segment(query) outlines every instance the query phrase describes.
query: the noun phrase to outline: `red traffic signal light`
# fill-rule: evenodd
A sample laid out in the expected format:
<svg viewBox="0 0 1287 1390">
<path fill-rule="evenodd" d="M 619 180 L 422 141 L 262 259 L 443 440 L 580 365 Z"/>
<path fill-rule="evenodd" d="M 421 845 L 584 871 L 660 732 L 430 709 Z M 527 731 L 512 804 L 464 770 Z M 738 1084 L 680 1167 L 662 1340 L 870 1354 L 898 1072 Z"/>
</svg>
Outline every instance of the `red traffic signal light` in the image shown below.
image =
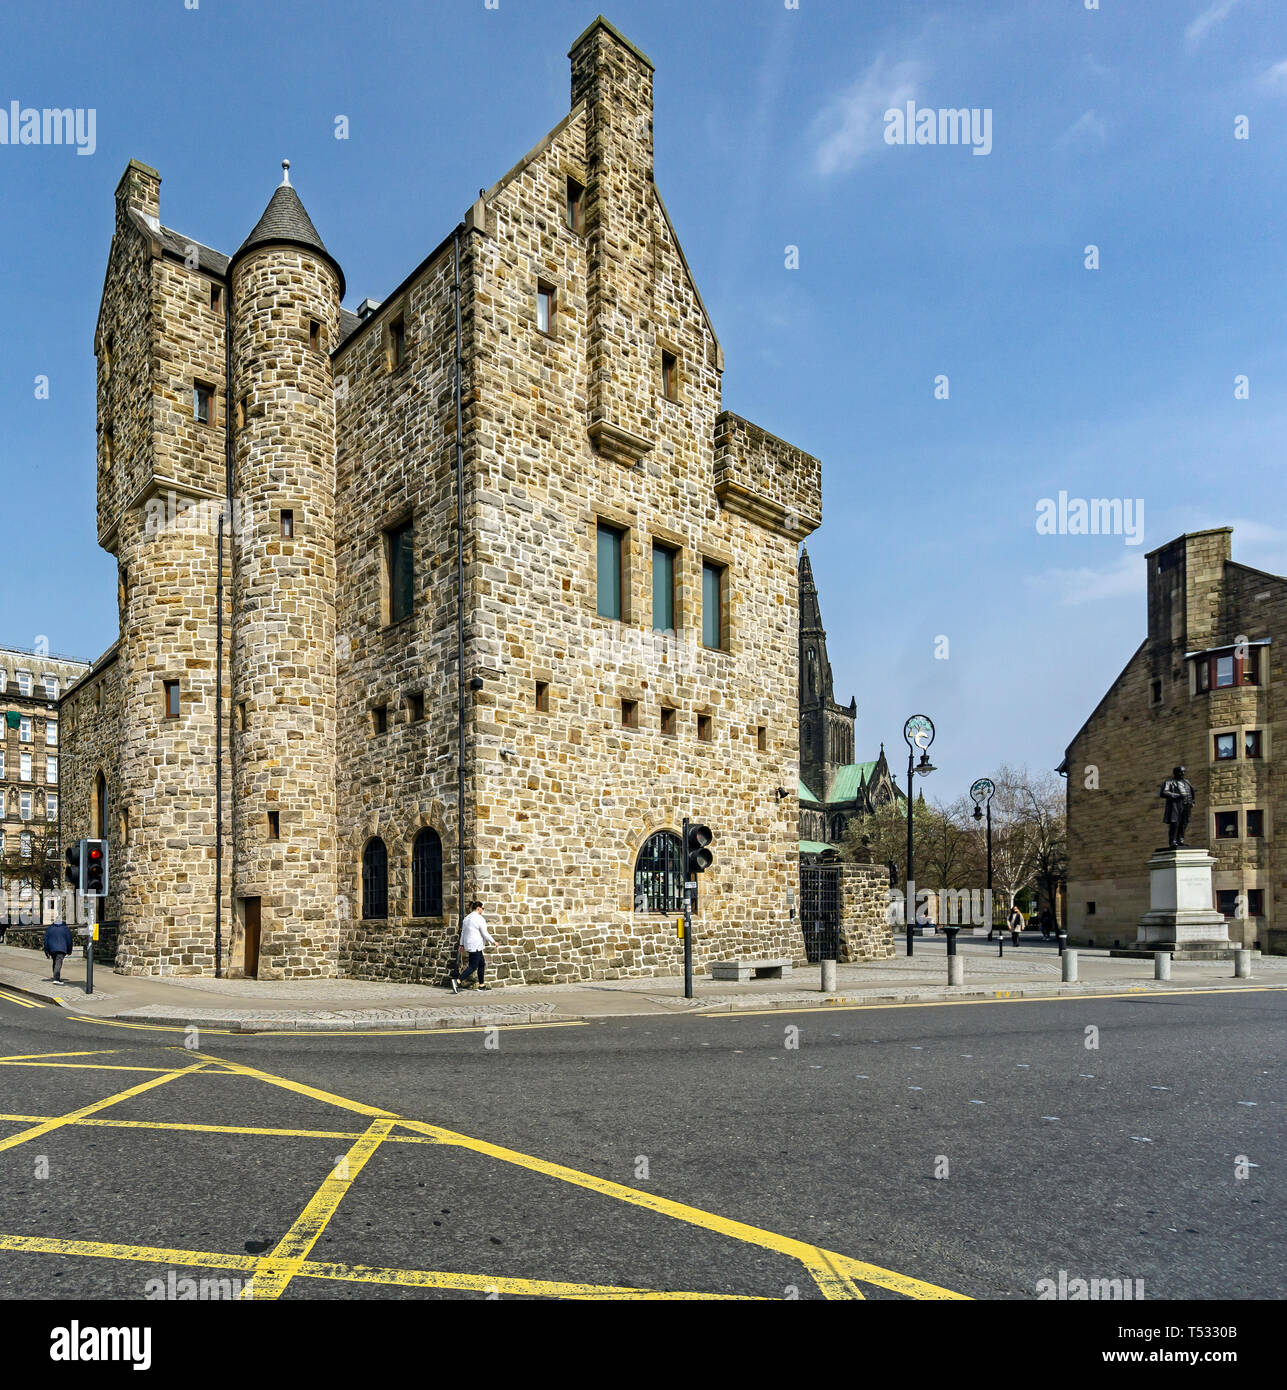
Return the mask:
<svg viewBox="0 0 1287 1390">
<path fill-rule="evenodd" d="M 107 892 L 108 878 L 108 865 L 107 842 L 103 840 L 86 840 L 84 844 L 83 876 L 82 889 L 87 895 L 98 896 L 105 896 Z"/>
</svg>

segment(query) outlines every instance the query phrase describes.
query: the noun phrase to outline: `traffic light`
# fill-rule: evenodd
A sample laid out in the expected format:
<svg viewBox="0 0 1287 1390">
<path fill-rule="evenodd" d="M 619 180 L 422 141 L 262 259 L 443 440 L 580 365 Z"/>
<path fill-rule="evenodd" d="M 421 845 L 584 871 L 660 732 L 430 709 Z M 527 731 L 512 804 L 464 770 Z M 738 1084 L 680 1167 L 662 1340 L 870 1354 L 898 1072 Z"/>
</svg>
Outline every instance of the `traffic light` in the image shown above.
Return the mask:
<svg viewBox="0 0 1287 1390">
<path fill-rule="evenodd" d="M 67 848 L 65 852 L 66 867 L 65 872 L 67 881 L 74 891 L 79 894 L 82 890 L 81 865 L 82 841 L 77 841 Z"/>
<path fill-rule="evenodd" d="M 89 896 L 106 896 L 108 889 L 108 845 L 106 840 L 84 840 L 84 853 L 82 881 L 82 891 Z"/>
<path fill-rule="evenodd" d="M 699 823 L 689 825 L 686 846 L 686 880 L 692 880 L 700 873 L 711 866 L 714 858 L 708 848 L 713 839 L 713 833 L 707 825 Z"/>
</svg>

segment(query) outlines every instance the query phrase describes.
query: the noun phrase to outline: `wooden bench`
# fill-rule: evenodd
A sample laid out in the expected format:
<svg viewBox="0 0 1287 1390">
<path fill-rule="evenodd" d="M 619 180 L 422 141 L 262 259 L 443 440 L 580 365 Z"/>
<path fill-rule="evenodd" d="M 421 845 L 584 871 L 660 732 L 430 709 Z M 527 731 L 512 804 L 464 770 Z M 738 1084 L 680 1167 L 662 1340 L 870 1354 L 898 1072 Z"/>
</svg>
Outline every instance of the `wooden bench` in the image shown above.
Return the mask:
<svg viewBox="0 0 1287 1390">
<path fill-rule="evenodd" d="M 722 961 L 712 962 L 710 969 L 711 977 L 716 980 L 729 980 L 741 982 L 753 979 L 782 979 L 792 974 L 792 961 L 788 958 L 777 959 Z"/>
</svg>

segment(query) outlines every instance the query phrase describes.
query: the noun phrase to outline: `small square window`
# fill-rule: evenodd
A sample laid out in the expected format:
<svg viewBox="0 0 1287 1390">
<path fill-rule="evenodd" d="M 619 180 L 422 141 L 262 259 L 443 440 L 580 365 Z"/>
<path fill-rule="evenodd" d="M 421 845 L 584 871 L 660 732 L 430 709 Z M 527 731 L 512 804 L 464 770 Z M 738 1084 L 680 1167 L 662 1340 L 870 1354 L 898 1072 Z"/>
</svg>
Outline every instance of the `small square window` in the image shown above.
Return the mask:
<svg viewBox="0 0 1287 1390">
<path fill-rule="evenodd" d="M 660 712 L 660 726 L 662 735 L 673 737 L 677 735 L 677 711 L 674 707 L 663 705 Z"/>
<path fill-rule="evenodd" d="M 166 718 L 178 718 L 180 713 L 180 697 L 178 681 L 164 681 L 164 713 Z"/>
<path fill-rule="evenodd" d="M 388 727 L 388 705 L 380 705 L 372 708 L 371 713 L 373 734 L 386 734 Z"/>
<path fill-rule="evenodd" d="M 1232 733 L 1222 733 L 1214 735 L 1214 754 L 1215 760 L 1229 760 L 1236 759 L 1237 751 L 1237 744 L 1236 735 Z"/>
<path fill-rule="evenodd" d="M 535 708 L 538 712 L 548 712 L 550 708 L 549 682 L 543 681 L 536 681 L 534 698 Z"/>
<path fill-rule="evenodd" d="M 1214 816 L 1216 838 L 1221 839 L 1238 838 L 1238 811 L 1226 811 L 1224 812 L 1216 812 Z"/>
<path fill-rule="evenodd" d="M 711 742 L 713 739 L 712 716 L 708 714 L 698 714 L 697 719 L 697 737 L 700 742 Z"/>
<path fill-rule="evenodd" d="M 1264 812 L 1260 809 L 1251 809 L 1246 812 L 1246 838 L 1264 838 Z"/>
<path fill-rule="evenodd" d="M 267 812 L 268 828 L 268 836 L 270 840 L 280 840 L 280 815 L 279 811 L 274 810 Z"/>
<path fill-rule="evenodd" d="M 322 348 L 322 330 L 320 322 L 314 319 L 309 319 L 309 345 L 311 350 L 318 351 Z"/>
<path fill-rule="evenodd" d="M 211 424 L 212 415 L 213 387 L 197 381 L 193 388 L 193 412 L 196 422 L 204 424 Z"/>
<path fill-rule="evenodd" d="M 1238 899 L 1240 895 L 1236 889 L 1222 889 L 1215 892 L 1217 910 L 1227 918 L 1234 918 L 1240 916 Z"/>
<path fill-rule="evenodd" d="M 412 692 L 407 695 L 406 700 L 408 721 L 412 723 L 424 722 L 425 716 L 425 697 L 423 692 Z"/>
<path fill-rule="evenodd" d="M 386 368 L 391 371 L 401 366 L 406 359 L 406 340 L 405 319 L 404 315 L 398 315 L 389 322 L 386 329 Z"/>
<path fill-rule="evenodd" d="M 537 324 L 538 330 L 548 335 L 552 335 L 554 331 L 556 304 L 556 292 L 552 285 L 543 281 L 538 281 L 536 306 Z"/>
<path fill-rule="evenodd" d="M 662 391 L 665 398 L 672 401 L 677 401 L 679 397 L 678 374 L 678 359 L 676 354 L 668 350 L 662 349 L 661 357 Z"/>
<path fill-rule="evenodd" d="M 1258 888 L 1248 890 L 1248 916 L 1260 917 L 1264 915 L 1264 890 Z"/>
<path fill-rule="evenodd" d="M 756 733 L 757 747 L 758 751 L 763 752 L 767 751 L 768 747 L 768 732 L 766 726 L 761 725 L 757 727 Z"/>
<path fill-rule="evenodd" d="M 627 728 L 638 728 L 638 701 L 623 699 L 621 703 L 621 726 Z"/>
<path fill-rule="evenodd" d="M 567 221 L 569 228 L 578 234 L 585 234 L 585 188 L 580 182 L 569 176 L 567 180 Z"/>
<path fill-rule="evenodd" d="M 283 538 L 294 538 L 294 514 L 293 509 L 283 509 L 280 514 L 280 533 Z"/>
<path fill-rule="evenodd" d="M 1244 756 L 1249 759 L 1258 759 L 1262 757 L 1262 730 L 1247 730 L 1244 736 Z"/>
<path fill-rule="evenodd" d="M 219 314 L 222 310 L 222 288 L 218 285 L 212 282 L 210 286 L 209 301 L 210 309 L 214 312 Z"/>
</svg>

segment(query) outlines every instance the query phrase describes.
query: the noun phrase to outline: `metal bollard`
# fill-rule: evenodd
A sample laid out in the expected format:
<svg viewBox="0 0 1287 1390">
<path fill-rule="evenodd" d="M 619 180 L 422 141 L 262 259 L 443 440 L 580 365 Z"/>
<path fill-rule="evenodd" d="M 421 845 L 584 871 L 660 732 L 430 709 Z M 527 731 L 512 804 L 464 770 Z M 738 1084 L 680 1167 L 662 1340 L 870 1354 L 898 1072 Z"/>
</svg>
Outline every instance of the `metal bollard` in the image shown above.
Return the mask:
<svg viewBox="0 0 1287 1390">
<path fill-rule="evenodd" d="M 1241 979 L 1251 978 L 1251 954 L 1250 949 L 1236 949 L 1234 957 L 1235 966 L 1234 977 Z"/>
<path fill-rule="evenodd" d="M 948 986 L 956 986 L 964 983 L 964 957 L 954 954 L 947 957 L 948 971 Z"/>
<path fill-rule="evenodd" d="M 828 993 L 834 993 L 836 989 L 836 960 L 824 959 L 821 963 L 821 991 Z"/>
<path fill-rule="evenodd" d="M 1062 982 L 1078 982 L 1078 952 L 1074 949 L 1066 948 L 1062 956 Z"/>
<path fill-rule="evenodd" d="M 1155 980 L 1168 982 L 1171 978 L 1171 966 L 1172 962 L 1171 953 L 1164 951 L 1154 951 Z"/>
</svg>

